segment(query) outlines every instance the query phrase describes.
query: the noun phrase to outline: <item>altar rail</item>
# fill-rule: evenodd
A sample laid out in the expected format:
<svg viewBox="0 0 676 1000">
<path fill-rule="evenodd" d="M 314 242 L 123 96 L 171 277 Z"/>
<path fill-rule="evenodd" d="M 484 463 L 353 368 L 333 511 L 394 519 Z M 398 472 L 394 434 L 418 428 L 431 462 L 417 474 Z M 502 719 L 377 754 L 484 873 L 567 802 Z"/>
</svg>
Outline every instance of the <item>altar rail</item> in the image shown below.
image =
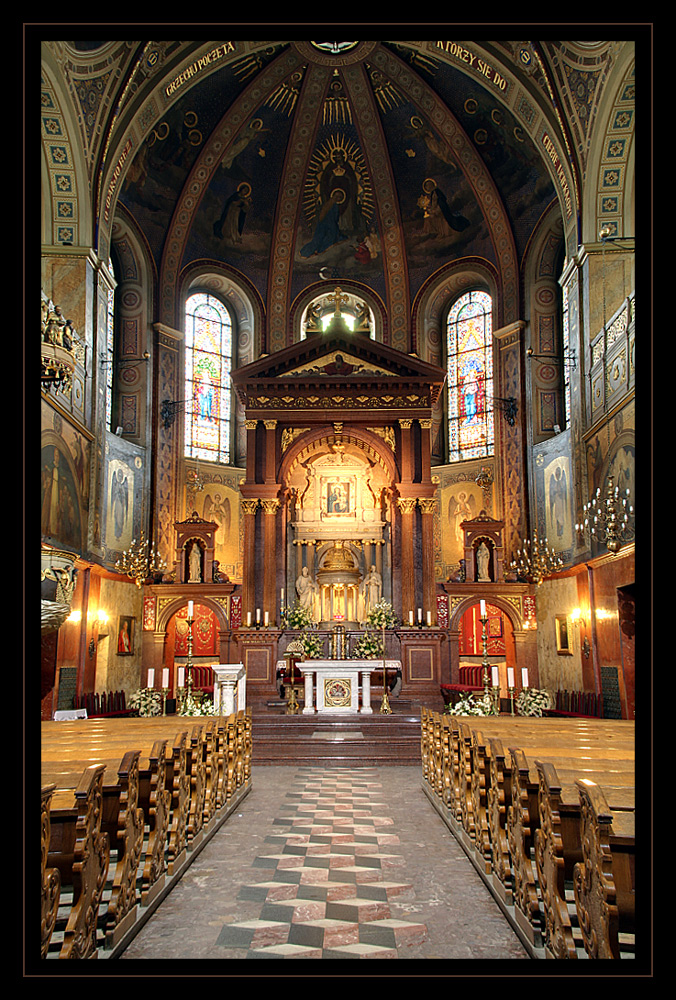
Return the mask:
<svg viewBox="0 0 676 1000">
<path fill-rule="evenodd" d="M 454 833 L 533 957 L 568 959 L 591 958 L 631 958 L 635 956 L 635 778 L 634 725 L 633 721 L 496 717 L 457 717 L 423 708 L 421 715 L 422 788 L 450 829 Z"/>
<path fill-rule="evenodd" d="M 128 719 L 102 719 L 42 723 L 42 773 L 41 777 L 42 853 L 41 958 L 115 958 L 139 930 L 199 852 L 251 788 L 251 717 L 248 710 L 227 716 L 193 718 L 176 716 Z"/>
</svg>

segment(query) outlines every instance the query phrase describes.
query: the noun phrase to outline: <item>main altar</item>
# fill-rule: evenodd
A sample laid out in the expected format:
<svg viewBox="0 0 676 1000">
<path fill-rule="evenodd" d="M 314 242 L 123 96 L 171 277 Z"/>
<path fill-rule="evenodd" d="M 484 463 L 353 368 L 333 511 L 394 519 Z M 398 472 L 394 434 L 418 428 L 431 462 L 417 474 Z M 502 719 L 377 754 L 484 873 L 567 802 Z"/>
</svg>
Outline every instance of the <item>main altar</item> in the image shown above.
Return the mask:
<svg viewBox="0 0 676 1000">
<path fill-rule="evenodd" d="M 371 699 L 371 673 L 377 669 L 382 669 L 383 662 L 374 659 L 360 660 L 355 659 L 345 660 L 330 659 L 303 661 L 296 664 L 304 679 L 304 703 L 303 714 L 335 715 L 340 714 L 372 714 Z M 401 667 L 400 661 L 385 661 L 385 671 L 399 671 Z"/>
</svg>

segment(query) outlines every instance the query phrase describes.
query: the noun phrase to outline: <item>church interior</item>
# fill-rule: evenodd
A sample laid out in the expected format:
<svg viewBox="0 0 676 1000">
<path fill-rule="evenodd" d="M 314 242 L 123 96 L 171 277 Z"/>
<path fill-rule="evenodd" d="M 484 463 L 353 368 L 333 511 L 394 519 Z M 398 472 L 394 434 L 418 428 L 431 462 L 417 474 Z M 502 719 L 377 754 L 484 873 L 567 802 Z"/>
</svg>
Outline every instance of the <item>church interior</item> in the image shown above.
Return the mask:
<svg viewBox="0 0 676 1000">
<path fill-rule="evenodd" d="M 103 761 L 136 749 L 136 727 L 147 722 L 147 746 L 228 717 L 250 753 L 233 778 L 233 803 L 256 784 L 257 751 L 266 766 L 332 766 L 331 756 L 311 755 L 307 726 L 374 727 L 374 749 L 347 761 L 352 772 L 380 760 L 377 740 L 393 746 L 383 769 L 416 766 L 438 813 L 449 804 L 435 789 L 429 760 L 465 719 L 458 703 L 491 703 L 480 725 L 551 725 L 572 747 L 579 733 L 613 732 L 613 751 L 633 770 L 635 708 L 647 712 L 636 677 L 636 287 L 636 76 L 649 91 L 640 31 L 620 41 L 520 41 L 516 25 L 506 40 L 458 41 L 41 41 L 41 691 L 43 821 L 53 841 L 43 852 L 43 872 L 60 872 L 61 896 L 71 876 L 60 832 L 88 798 L 58 776 L 99 749 Z M 537 935 L 513 920 L 528 956 L 562 957 L 544 920 Z M 80 957 L 113 953 L 132 921 L 99 943 L 90 926 Z M 415 734 L 412 755 L 396 759 L 397 733 L 410 724 Z M 108 909 L 123 915 L 121 878 L 116 874 Z M 103 790 L 123 782 L 118 767 L 99 774 Z M 181 857 L 180 845 L 164 864 L 167 884 Z M 460 808 L 446 823 L 465 837 Z M 51 939 L 41 957 L 59 957 Z M 139 743 L 141 772 L 150 753 Z M 526 906 L 512 884 L 508 898 Z"/>
</svg>

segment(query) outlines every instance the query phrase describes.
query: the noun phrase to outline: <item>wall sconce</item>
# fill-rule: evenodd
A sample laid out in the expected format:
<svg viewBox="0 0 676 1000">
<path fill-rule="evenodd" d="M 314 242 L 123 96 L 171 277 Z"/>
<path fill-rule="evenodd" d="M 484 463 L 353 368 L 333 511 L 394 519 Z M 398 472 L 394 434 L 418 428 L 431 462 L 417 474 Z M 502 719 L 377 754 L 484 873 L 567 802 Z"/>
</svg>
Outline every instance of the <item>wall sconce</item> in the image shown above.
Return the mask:
<svg viewBox="0 0 676 1000">
<path fill-rule="evenodd" d="M 586 630 L 586 622 L 585 613 L 579 608 L 575 608 L 570 614 L 571 623 L 581 625 L 581 628 Z M 581 644 L 581 650 L 586 659 L 590 656 L 591 648 L 587 635 L 585 634 Z"/>
</svg>

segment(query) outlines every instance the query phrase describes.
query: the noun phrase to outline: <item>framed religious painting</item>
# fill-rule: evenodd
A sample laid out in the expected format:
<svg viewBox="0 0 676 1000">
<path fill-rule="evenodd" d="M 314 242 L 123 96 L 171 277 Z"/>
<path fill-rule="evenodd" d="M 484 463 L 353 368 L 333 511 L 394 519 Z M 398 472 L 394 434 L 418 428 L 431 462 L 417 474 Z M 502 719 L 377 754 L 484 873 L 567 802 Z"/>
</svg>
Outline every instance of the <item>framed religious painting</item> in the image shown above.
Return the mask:
<svg viewBox="0 0 676 1000">
<path fill-rule="evenodd" d="M 323 477 L 322 484 L 323 516 L 350 515 L 354 513 L 355 505 L 356 477 L 352 476 Z"/>
<path fill-rule="evenodd" d="M 556 647 L 558 655 L 573 655 L 572 640 L 572 633 L 568 616 L 564 615 L 556 615 L 555 619 Z"/>
<path fill-rule="evenodd" d="M 117 655 L 132 655 L 134 651 L 134 629 L 135 621 L 132 616 L 123 615 L 119 616 L 117 634 Z"/>
</svg>

